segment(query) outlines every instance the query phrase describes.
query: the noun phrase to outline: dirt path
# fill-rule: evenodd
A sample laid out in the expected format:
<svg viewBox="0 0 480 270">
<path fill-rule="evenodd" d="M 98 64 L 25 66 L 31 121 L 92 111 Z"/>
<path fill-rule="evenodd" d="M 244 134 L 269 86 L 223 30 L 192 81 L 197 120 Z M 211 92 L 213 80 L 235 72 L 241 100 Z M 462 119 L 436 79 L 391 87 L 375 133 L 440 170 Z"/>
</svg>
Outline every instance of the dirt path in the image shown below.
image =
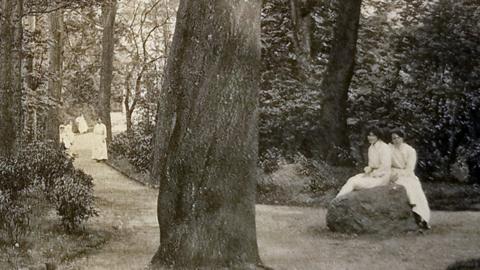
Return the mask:
<svg viewBox="0 0 480 270">
<path fill-rule="evenodd" d="M 348 236 L 333 234 L 326 229 L 325 220 L 325 210 L 316 208 L 290 207 L 257 205 L 257 232 L 260 255 L 265 264 L 277 270 L 310 270 L 323 269 L 346 270 L 410 270 L 433 270 L 444 269 L 454 261 L 476 257 L 480 257 L 480 212 L 434 212 L 432 219 L 433 229 L 423 234 L 413 234 L 390 238 L 382 238 L 371 236 Z M 144 269 L 159 245 L 159 232 L 156 217 L 156 207 L 157 191 L 143 186 L 130 180 L 104 164 L 90 160 L 90 150 L 91 134 L 77 136 L 75 146 L 79 156 L 75 163 L 77 167 L 83 169 L 94 177 L 95 189 L 100 216 L 91 220 L 88 225 L 97 228 L 110 228 L 114 233 L 112 240 L 96 253 L 75 261 L 60 269 L 102 269 L 129 270 Z"/>
<path fill-rule="evenodd" d="M 93 176 L 96 201 L 96 205 L 99 209 L 99 217 L 93 219 L 89 222 L 93 228 L 103 228 L 113 232 L 112 240 L 95 254 L 76 261 L 65 269 L 80 269 L 91 270 L 110 269 L 127 270 L 142 269 L 150 260 L 159 244 L 159 233 L 156 215 L 156 203 L 157 191 L 132 181 L 103 163 L 97 163 L 91 159 L 91 133 L 76 136 L 73 150 L 80 155 L 75 161 L 75 166 L 82 169 L 87 173 Z"/>
</svg>

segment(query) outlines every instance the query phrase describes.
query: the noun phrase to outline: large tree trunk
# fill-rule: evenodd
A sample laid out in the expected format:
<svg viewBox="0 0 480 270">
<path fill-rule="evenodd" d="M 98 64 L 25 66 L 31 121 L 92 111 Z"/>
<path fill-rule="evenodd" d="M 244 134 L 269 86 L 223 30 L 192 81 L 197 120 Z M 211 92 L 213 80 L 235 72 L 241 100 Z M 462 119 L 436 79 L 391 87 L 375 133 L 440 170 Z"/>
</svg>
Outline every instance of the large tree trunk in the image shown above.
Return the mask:
<svg viewBox="0 0 480 270">
<path fill-rule="evenodd" d="M 325 143 L 322 150 L 327 160 L 334 163 L 336 160 L 337 148 L 348 149 L 348 137 L 346 117 L 347 113 L 347 107 L 348 91 L 353 73 L 355 58 L 357 37 L 361 5 L 362 0 L 353 0 L 349 1 L 338 1 L 338 13 L 334 33 L 334 37 L 325 76 L 322 82 L 321 88 L 325 94 L 325 99 L 323 105 L 322 117 L 323 137 Z"/>
<path fill-rule="evenodd" d="M 99 98 L 98 111 L 99 115 L 107 129 L 107 143 L 111 142 L 112 137 L 110 112 L 111 110 L 111 86 L 113 74 L 113 63 L 114 41 L 114 28 L 117 5 L 117 0 L 112 0 L 102 6 L 103 29 L 102 46 L 102 52 L 100 81 Z"/>
<path fill-rule="evenodd" d="M 63 47 L 63 10 L 57 10 L 48 15 L 50 31 L 49 50 L 49 68 L 48 91 L 51 102 L 51 105 L 47 113 L 46 126 L 46 138 L 59 143 L 59 132 L 60 118 L 59 120 L 62 90 L 62 84 L 63 54 L 62 55 Z"/>
<path fill-rule="evenodd" d="M 190 269 L 217 269 L 221 267 L 232 269 L 253 269 L 259 261 L 255 223 L 255 196 L 258 129 L 257 124 L 257 103 L 260 69 L 260 1 L 228 0 L 214 0 L 192 1 L 185 0 L 180 3 L 172 48 L 167 67 L 165 80 L 160 97 L 156 135 L 153 174 L 160 182 L 158 205 L 158 216 L 160 227 L 160 246 L 152 261 L 152 269 L 160 269 L 165 266 Z"/>
<path fill-rule="evenodd" d="M 0 140 L 0 156 L 8 156 L 14 151 L 18 142 L 21 129 L 21 106 L 22 84 L 21 76 L 22 62 L 22 35 L 23 31 L 21 19 L 23 14 L 23 0 L 2 0 L 0 7 L 0 45 Z"/>
</svg>

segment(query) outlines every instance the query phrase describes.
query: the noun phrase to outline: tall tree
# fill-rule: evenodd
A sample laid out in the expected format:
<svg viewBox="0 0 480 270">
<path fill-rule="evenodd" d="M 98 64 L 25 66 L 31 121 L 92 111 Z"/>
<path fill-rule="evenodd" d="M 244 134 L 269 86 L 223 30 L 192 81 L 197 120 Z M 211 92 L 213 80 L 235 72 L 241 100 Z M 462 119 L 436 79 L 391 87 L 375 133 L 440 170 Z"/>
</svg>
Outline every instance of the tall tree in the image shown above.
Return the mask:
<svg viewBox="0 0 480 270">
<path fill-rule="evenodd" d="M 158 216 L 160 228 L 160 246 L 152 261 L 152 269 L 160 269 L 164 266 L 191 269 L 210 269 L 224 267 L 235 269 L 253 269 L 259 261 L 255 223 L 255 192 L 258 130 L 257 125 L 257 103 L 260 75 L 260 11 L 261 1 L 227 0 L 191 1 L 185 0 L 180 2 L 174 36 L 166 71 L 166 75 L 159 101 L 153 171 L 153 177 L 159 178 L 160 186 L 158 202 Z"/>
<path fill-rule="evenodd" d="M 160 32 L 162 26 L 168 25 L 168 16 L 162 23 L 154 16 L 161 12 L 156 12 L 164 1 L 158 0 L 154 0 L 149 3 L 139 3 L 135 8 L 131 20 L 126 28 L 126 41 L 130 48 L 126 50 L 128 52 L 130 60 L 126 66 L 124 104 L 126 115 L 127 132 L 132 132 L 132 117 L 134 112 L 141 101 L 142 97 L 146 96 L 142 89 L 144 86 L 145 74 L 147 74 L 155 62 L 160 58 L 165 57 L 165 53 L 159 54 L 154 51 L 152 45 L 156 32 Z M 165 3 L 165 8 L 168 12 L 168 3 Z"/>
<path fill-rule="evenodd" d="M 347 116 L 347 107 L 348 91 L 353 74 L 354 68 L 357 38 L 362 0 L 353 0 L 349 1 L 337 1 L 337 10 L 338 14 L 336 20 L 333 40 L 327 69 L 322 82 L 321 88 L 325 95 L 321 118 L 323 129 L 324 148 L 322 152 L 325 153 L 325 158 L 331 162 L 336 160 L 337 147 L 345 149 L 348 149 Z"/>
<path fill-rule="evenodd" d="M 23 28 L 22 24 L 23 8 L 23 0 L 2 0 L 0 7 L 0 81 L 0 155 L 8 155 L 12 153 L 20 139 L 21 131 L 22 127 L 21 122 L 21 115 L 22 79 L 21 75 L 22 65 L 22 38 Z"/>
<path fill-rule="evenodd" d="M 46 138 L 59 143 L 59 129 L 58 129 L 60 122 L 59 115 L 62 96 L 62 84 L 63 54 L 63 10 L 59 9 L 48 14 L 49 28 L 49 48 L 48 52 L 49 62 L 49 66 L 48 91 L 50 99 L 50 107 L 47 114 L 46 125 Z"/>
<path fill-rule="evenodd" d="M 102 45 L 102 52 L 101 67 L 100 82 L 99 97 L 98 112 L 100 117 L 107 128 L 107 142 L 110 142 L 112 138 L 111 123 L 110 110 L 111 112 L 111 87 L 113 75 L 113 63 L 114 41 L 115 19 L 117 8 L 117 0 L 112 0 L 106 2 L 102 7 L 103 28 Z"/>
</svg>

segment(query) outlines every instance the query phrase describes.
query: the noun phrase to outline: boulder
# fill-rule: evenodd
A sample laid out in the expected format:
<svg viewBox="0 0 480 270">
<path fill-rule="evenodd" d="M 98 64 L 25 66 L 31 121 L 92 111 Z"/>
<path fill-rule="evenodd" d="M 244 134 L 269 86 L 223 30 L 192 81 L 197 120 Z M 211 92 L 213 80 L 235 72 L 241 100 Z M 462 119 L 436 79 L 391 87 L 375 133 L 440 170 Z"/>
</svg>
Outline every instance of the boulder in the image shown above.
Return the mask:
<svg viewBox="0 0 480 270">
<path fill-rule="evenodd" d="M 350 193 L 332 200 L 329 205 L 326 219 L 328 228 L 335 232 L 354 234 L 396 234 L 409 231 L 414 231 L 419 229 L 409 203 L 404 187 L 397 185 L 388 185 L 362 190 L 354 191 Z"/>
</svg>

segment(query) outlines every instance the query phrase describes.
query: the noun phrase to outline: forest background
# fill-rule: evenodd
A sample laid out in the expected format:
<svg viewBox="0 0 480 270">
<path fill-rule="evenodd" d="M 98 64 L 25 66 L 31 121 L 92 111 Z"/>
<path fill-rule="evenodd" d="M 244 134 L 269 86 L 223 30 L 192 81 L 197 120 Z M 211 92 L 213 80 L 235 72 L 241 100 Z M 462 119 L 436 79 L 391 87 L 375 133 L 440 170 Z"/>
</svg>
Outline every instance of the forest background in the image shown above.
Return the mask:
<svg viewBox="0 0 480 270">
<path fill-rule="evenodd" d="M 385 128 L 405 127 L 409 141 L 418 151 L 417 173 L 423 181 L 434 184 L 447 182 L 460 184 L 468 191 L 477 191 L 480 178 L 480 41 L 480 8 L 476 0 L 398 1 L 353 0 L 351 10 L 341 1 L 323 1 L 265 0 L 262 7 L 261 28 L 262 63 L 259 108 L 259 165 L 267 175 L 289 163 L 301 163 L 303 172 L 313 176 L 306 188 L 314 192 L 336 189 L 345 181 L 348 174 L 366 163 L 365 127 L 373 123 Z M 4 202 L 0 211 L 4 217 L 1 228 L 11 232 L 10 237 L 16 242 L 29 225 L 30 205 L 23 202 L 42 192 L 57 210 L 67 231 L 72 231 L 83 221 L 94 215 L 91 177 L 73 168 L 71 158 L 49 142 L 58 140 L 58 126 L 72 121 L 83 113 L 91 126 L 96 117 L 102 118 L 109 131 L 109 150 L 113 161 L 131 167 L 133 173 L 144 174 L 147 183 L 152 162 L 154 129 L 158 98 L 175 23 L 176 1 L 160 0 L 130 1 L 42 1 L 2 0 L 0 38 L 0 169 L 2 176 L 0 199 Z M 124 111 L 127 131 L 112 137 L 110 111 Z M 344 19 L 356 8 L 360 10 L 357 21 Z M 339 32 L 346 35 L 345 43 L 339 42 Z M 66 193 L 75 198 L 65 200 Z"/>
<path fill-rule="evenodd" d="M 339 187 L 354 167 L 361 168 L 366 162 L 365 128 L 372 123 L 384 128 L 405 127 L 407 141 L 418 150 L 417 172 L 423 181 L 472 184 L 470 189 L 477 189 L 480 174 L 479 49 L 479 10 L 474 0 L 450 1 L 357 1 L 351 5 L 361 7 L 358 17 L 337 1 L 306 1 L 264 0 L 262 8 L 261 28 L 262 56 L 260 100 L 259 145 L 260 165 L 267 174 L 275 171 L 281 164 L 302 162 L 317 175 L 313 190 Z M 146 180 L 151 166 L 153 130 L 165 65 L 174 28 L 177 1 L 78 1 L 71 3 L 58 0 L 46 4 L 41 1 L 7 1 L 2 13 L 2 27 L 2 119 L 2 153 L 6 154 L 23 144 L 58 139 L 57 125 L 67 123 L 83 113 L 90 125 L 98 115 L 108 127 L 111 157 L 123 166 L 131 167 L 132 173 L 144 174 Z M 124 111 L 127 131 L 112 138 L 109 111 Z M 347 38 L 339 41 L 342 32 Z M 349 22 L 343 18 L 352 17 Z"/>
</svg>

